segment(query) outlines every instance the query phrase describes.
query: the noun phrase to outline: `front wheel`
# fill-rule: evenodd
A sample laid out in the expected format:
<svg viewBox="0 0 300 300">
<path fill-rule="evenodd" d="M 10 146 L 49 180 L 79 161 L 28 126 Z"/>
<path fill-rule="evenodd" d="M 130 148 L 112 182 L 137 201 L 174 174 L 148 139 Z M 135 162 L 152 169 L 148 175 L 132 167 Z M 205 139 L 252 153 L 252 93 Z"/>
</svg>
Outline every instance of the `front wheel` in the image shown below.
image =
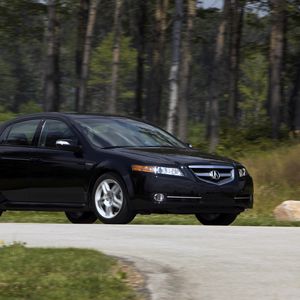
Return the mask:
<svg viewBox="0 0 300 300">
<path fill-rule="evenodd" d="M 230 225 L 236 219 L 237 215 L 238 214 L 234 214 L 216 213 L 198 213 L 200 214 L 195 214 L 196 218 L 204 225 Z"/>
<path fill-rule="evenodd" d="M 78 224 L 93 224 L 95 221 L 96 223 L 97 218 L 93 212 L 72 212 L 66 211 L 65 214 L 68 219 L 71 223 Z"/>
<path fill-rule="evenodd" d="M 129 199 L 128 195 L 127 190 L 121 178 L 117 175 L 113 173 L 108 173 L 99 177 L 94 186 L 92 197 L 92 203 L 95 213 L 101 222 L 108 224 L 126 224 L 132 221 L 136 215 L 129 207 Z"/>
</svg>

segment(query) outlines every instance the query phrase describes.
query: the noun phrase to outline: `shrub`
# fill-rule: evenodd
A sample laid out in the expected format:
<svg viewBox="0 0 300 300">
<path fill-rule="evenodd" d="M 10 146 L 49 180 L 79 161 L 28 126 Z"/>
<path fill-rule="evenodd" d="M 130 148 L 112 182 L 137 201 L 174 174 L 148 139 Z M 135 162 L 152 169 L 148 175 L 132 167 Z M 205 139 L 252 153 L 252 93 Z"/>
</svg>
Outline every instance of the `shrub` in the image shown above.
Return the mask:
<svg viewBox="0 0 300 300">
<path fill-rule="evenodd" d="M 19 109 L 19 113 L 22 114 L 26 114 L 42 112 L 42 109 L 40 105 L 33 101 L 29 101 L 29 102 L 22 104 Z"/>
</svg>

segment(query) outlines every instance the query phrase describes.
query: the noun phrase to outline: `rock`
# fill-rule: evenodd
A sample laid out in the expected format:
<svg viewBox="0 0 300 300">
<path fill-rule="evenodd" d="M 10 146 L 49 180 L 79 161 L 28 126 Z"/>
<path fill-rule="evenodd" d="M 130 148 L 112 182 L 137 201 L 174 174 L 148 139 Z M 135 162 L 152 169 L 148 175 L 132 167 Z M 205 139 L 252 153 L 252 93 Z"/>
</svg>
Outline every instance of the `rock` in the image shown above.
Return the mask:
<svg viewBox="0 0 300 300">
<path fill-rule="evenodd" d="M 274 212 L 275 219 L 278 221 L 300 221 L 300 201 L 293 200 L 289 200 L 283 202 L 275 208 L 273 214 Z"/>
</svg>

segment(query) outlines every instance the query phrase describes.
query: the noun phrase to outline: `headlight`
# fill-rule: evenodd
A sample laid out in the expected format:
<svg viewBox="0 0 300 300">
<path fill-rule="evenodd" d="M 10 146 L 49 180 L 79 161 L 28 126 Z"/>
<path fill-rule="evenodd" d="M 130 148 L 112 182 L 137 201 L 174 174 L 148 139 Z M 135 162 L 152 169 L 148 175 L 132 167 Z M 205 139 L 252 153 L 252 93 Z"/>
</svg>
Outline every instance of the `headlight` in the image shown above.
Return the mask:
<svg viewBox="0 0 300 300">
<path fill-rule="evenodd" d="M 238 169 L 239 178 L 240 177 L 246 177 L 244 176 L 248 175 L 248 173 L 246 169 L 247 168 L 242 167 Z"/>
<path fill-rule="evenodd" d="M 139 172 L 143 172 L 150 173 L 167 175 L 178 176 L 184 176 L 181 170 L 177 168 L 166 167 L 158 166 L 152 166 L 136 165 L 132 165 L 132 171 Z"/>
</svg>

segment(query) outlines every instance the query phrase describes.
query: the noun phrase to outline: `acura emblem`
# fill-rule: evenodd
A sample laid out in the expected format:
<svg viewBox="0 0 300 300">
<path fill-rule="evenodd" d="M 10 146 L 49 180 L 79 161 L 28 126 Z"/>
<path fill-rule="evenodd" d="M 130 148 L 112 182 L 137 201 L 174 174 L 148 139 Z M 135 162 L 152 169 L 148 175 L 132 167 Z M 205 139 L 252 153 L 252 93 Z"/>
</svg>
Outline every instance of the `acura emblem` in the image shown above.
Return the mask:
<svg viewBox="0 0 300 300">
<path fill-rule="evenodd" d="M 209 174 L 209 175 L 212 179 L 216 180 L 220 179 L 220 173 L 217 171 L 216 170 L 212 170 Z"/>
</svg>

